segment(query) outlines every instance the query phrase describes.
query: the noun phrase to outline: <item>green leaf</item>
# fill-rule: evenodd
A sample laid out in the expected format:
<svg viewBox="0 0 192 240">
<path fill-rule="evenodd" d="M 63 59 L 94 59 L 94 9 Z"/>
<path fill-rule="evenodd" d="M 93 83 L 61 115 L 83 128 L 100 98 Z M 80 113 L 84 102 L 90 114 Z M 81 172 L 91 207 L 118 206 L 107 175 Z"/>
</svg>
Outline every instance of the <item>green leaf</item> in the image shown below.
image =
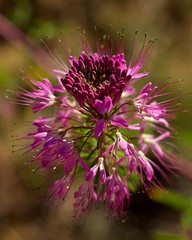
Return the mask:
<svg viewBox="0 0 192 240">
<path fill-rule="evenodd" d="M 185 230 L 192 229 L 192 199 L 190 202 L 189 200 L 188 209 L 185 211 L 184 211 L 181 217 L 181 224 L 182 226 Z"/>
<path fill-rule="evenodd" d="M 152 234 L 152 239 L 155 240 L 185 240 L 187 239 L 183 236 L 167 232 L 157 231 L 153 231 Z"/>
<path fill-rule="evenodd" d="M 153 189 L 152 193 L 151 191 L 151 196 L 152 200 L 156 201 L 157 202 L 162 203 L 173 208 L 184 211 L 187 211 L 189 207 L 189 198 L 184 196 L 181 194 L 177 192 L 171 191 L 165 191 L 161 189 Z"/>
</svg>

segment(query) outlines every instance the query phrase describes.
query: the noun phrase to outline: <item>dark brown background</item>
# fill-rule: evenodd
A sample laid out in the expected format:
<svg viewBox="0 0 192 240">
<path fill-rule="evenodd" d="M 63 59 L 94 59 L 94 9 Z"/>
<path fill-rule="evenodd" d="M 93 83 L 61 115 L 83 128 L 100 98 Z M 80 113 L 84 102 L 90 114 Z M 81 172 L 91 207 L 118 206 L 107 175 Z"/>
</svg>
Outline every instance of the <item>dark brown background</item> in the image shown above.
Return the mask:
<svg viewBox="0 0 192 240">
<path fill-rule="evenodd" d="M 0 136 L 0 239 L 5 240 L 38 239 L 42 240 L 79 239 L 101 240 L 106 239 L 120 239 L 143 240 L 153 239 L 158 240 L 165 239 L 190 239 L 189 229 L 192 224 L 192 214 L 186 215 L 178 196 L 183 197 L 189 202 L 189 212 L 192 211 L 190 205 L 192 200 L 191 183 L 191 172 L 188 165 L 192 159 L 191 155 L 192 131 L 192 114 L 189 106 L 192 102 L 189 96 L 182 98 L 182 105 L 189 107 L 189 112 L 179 112 L 177 118 L 172 123 L 179 133 L 174 141 L 178 144 L 180 153 L 187 161 L 187 167 L 183 167 L 183 174 L 178 175 L 175 179 L 175 184 L 168 189 L 172 193 L 177 193 L 173 198 L 169 197 L 164 205 L 158 196 L 152 200 L 143 194 L 134 195 L 132 201 L 128 219 L 125 223 L 111 219 L 107 220 L 100 209 L 95 209 L 79 222 L 72 218 L 72 193 L 64 204 L 60 207 L 46 205 L 44 201 L 48 195 L 46 187 L 41 187 L 39 191 L 35 188 L 43 181 L 43 176 L 36 174 L 32 174 L 30 167 L 23 169 L 23 164 L 28 159 L 15 150 L 19 147 L 12 147 L 15 143 L 14 139 L 27 129 L 27 124 L 33 117 L 28 108 L 17 106 L 6 100 L 5 95 L 10 95 L 5 89 L 15 89 L 18 85 L 23 84 L 19 75 L 19 69 L 23 69 L 29 73 L 39 72 L 44 75 L 44 70 L 40 69 L 37 63 L 42 62 L 42 53 L 33 49 L 39 49 L 40 43 L 40 38 L 44 38 L 48 34 L 53 38 L 59 35 L 61 28 L 65 40 L 74 47 L 78 34 L 76 30 L 77 25 L 85 29 L 90 39 L 94 38 L 93 26 L 98 26 L 100 32 L 105 33 L 111 23 L 115 32 L 126 26 L 126 48 L 130 50 L 130 44 L 135 30 L 139 29 L 137 45 L 143 41 L 144 32 L 148 32 L 149 37 L 159 37 L 154 50 L 145 68 L 150 71 L 151 75 L 143 81 L 167 81 L 170 76 L 173 81 L 184 77 L 183 83 L 171 86 L 172 89 L 182 88 L 184 92 L 192 91 L 192 4 L 190 0 L 176 1 L 166 0 L 149 1 L 135 0 L 108 0 L 104 1 L 88 0 L 30 0 L 0 0 L 0 11 L 10 22 L 6 23 L 1 16 L 0 23 L 1 28 L 0 49 L 0 101 L 1 107 Z M 16 27 L 15 33 L 9 23 L 11 22 Z M 18 33 L 19 28 L 25 35 Z M 26 41 L 26 35 L 30 40 Z M 29 66 L 33 65 L 33 71 Z"/>
</svg>

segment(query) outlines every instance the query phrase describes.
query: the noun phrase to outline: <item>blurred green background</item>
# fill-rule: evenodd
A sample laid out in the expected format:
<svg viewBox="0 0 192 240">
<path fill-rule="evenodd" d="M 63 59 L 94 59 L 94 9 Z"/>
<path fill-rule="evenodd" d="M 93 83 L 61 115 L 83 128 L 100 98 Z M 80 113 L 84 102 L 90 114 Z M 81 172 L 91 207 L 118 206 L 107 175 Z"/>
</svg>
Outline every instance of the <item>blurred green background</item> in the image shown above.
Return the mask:
<svg viewBox="0 0 192 240">
<path fill-rule="evenodd" d="M 127 222 L 123 222 L 110 219 L 106 219 L 101 209 L 95 209 L 79 222 L 72 218 L 72 193 L 68 198 L 65 204 L 59 207 L 49 207 L 44 200 L 48 195 L 46 187 L 42 186 L 38 191 L 37 187 L 43 182 L 43 177 L 37 174 L 33 175 L 30 167 L 24 167 L 24 163 L 27 159 L 16 148 L 14 139 L 23 133 L 33 116 L 28 109 L 11 103 L 5 96 L 10 94 L 6 90 L 11 90 L 23 85 L 19 72 L 20 68 L 33 76 L 35 71 L 44 76 L 46 71 L 41 65 L 46 65 L 46 60 L 40 42 L 40 38 L 45 38 L 47 34 L 53 39 L 59 36 L 61 29 L 64 40 L 72 47 L 76 46 L 78 33 L 76 30 L 77 26 L 85 29 L 90 39 L 94 39 L 93 26 L 98 26 L 100 33 L 105 33 L 111 23 L 114 31 L 126 28 L 126 49 L 130 49 L 135 29 L 139 30 L 137 45 L 143 41 L 144 32 L 148 32 L 149 37 L 159 37 L 154 50 L 144 69 L 150 71 L 151 75 L 144 80 L 167 82 L 170 76 L 172 80 L 185 79 L 180 83 L 169 87 L 177 91 L 180 87 L 184 93 L 192 91 L 192 0 L 186 0 L 128 0 L 108 0 L 104 1 L 90 0 L 0 0 L 0 101 L 1 107 L 0 139 L 0 240 L 38 239 L 45 240 L 75 239 L 82 240 L 86 239 L 97 240 L 109 239 L 113 240 L 120 239 L 146 240 L 150 239 L 159 240 L 187 240 L 192 239 L 192 172 L 191 168 L 192 160 L 191 148 L 192 142 L 192 112 L 190 108 L 192 101 L 191 95 L 181 98 L 181 104 L 190 111 L 180 111 L 172 122 L 178 133 L 174 140 L 178 145 L 178 150 L 186 161 L 181 165 L 182 173 L 174 177 L 174 184 L 168 187 L 168 191 L 154 189 L 149 199 L 145 194 L 138 193 L 133 196 Z"/>
</svg>

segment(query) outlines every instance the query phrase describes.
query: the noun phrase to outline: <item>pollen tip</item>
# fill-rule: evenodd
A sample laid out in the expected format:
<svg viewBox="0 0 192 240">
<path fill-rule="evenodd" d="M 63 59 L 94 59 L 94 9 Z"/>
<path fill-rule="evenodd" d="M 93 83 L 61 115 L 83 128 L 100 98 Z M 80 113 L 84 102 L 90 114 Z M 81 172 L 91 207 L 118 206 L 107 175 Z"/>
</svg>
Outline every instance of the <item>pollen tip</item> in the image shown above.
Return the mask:
<svg viewBox="0 0 192 240">
<path fill-rule="evenodd" d="M 46 36 L 50 41 L 51 38 L 49 34 L 47 34 Z"/>
<path fill-rule="evenodd" d="M 24 72 L 21 68 L 19 71 L 20 76 L 23 77 L 24 76 Z"/>
<path fill-rule="evenodd" d="M 45 44 L 44 38 L 43 40 L 41 37 L 40 42 L 43 44 Z"/>
<path fill-rule="evenodd" d="M 98 162 L 99 166 L 101 164 L 103 164 L 104 160 L 104 158 L 103 157 L 99 157 Z"/>
<path fill-rule="evenodd" d="M 121 138 L 122 136 L 120 132 L 118 130 L 116 133 L 117 138 Z"/>
</svg>

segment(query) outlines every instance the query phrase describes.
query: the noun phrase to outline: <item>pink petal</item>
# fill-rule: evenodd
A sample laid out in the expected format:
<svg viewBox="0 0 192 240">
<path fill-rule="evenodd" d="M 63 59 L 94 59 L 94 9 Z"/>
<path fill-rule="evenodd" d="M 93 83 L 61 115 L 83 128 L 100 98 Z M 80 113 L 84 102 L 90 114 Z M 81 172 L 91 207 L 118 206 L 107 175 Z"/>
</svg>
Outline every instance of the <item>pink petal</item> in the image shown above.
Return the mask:
<svg viewBox="0 0 192 240">
<path fill-rule="evenodd" d="M 131 174 L 137 169 L 138 165 L 134 157 L 131 157 L 129 165 L 130 170 L 130 174 Z"/>
<path fill-rule="evenodd" d="M 98 164 L 94 165 L 86 174 L 86 178 L 85 176 L 86 180 L 87 182 L 88 180 L 88 182 L 92 180 L 93 180 L 93 179 L 96 175 L 98 168 Z"/>
<path fill-rule="evenodd" d="M 102 156 L 104 156 L 109 153 L 112 152 L 115 146 L 115 142 L 105 150 L 102 154 Z"/>
<path fill-rule="evenodd" d="M 148 93 L 152 85 L 152 83 L 150 82 L 146 84 L 141 90 L 139 94 L 140 95 L 146 93 Z"/>
<path fill-rule="evenodd" d="M 164 156 L 164 153 L 161 147 L 158 143 L 155 142 L 153 145 L 154 151 L 156 152 L 157 156 L 162 157 Z"/>
<path fill-rule="evenodd" d="M 138 73 L 133 75 L 132 78 L 133 79 L 138 79 L 146 76 L 150 74 L 150 72 L 144 72 L 142 73 Z"/>
<path fill-rule="evenodd" d="M 147 162 L 145 170 L 146 178 L 147 176 L 148 181 L 151 181 L 153 177 L 154 173 L 153 169 L 150 163 L 148 162 Z"/>
<path fill-rule="evenodd" d="M 133 66 L 133 67 L 129 69 L 128 75 L 131 75 L 134 79 L 134 74 L 135 76 L 137 72 L 141 69 L 142 65 L 141 63 L 137 63 L 137 64 Z"/>
<path fill-rule="evenodd" d="M 106 179 L 106 174 L 105 169 L 103 164 L 100 164 L 100 179 L 101 183 L 105 183 Z"/>
<path fill-rule="evenodd" d="M 122 150 L 125 151 L 127 150 L 128 146 L 128 145 L 127 141 L 122 138 L 119 140 L 119 144 Z"/>
<path fill-rule="evenodd" d="M 46 132 L 42 132 L 35 134 L 34 137 L 37 138 L 45 138 L 46 137 L 48 133 Z"/>
<path fill-rule="evenodd" d="M 138 159 L 140 164 L 144 171 L 148 181 L 151 181 L 153 177 L 154 173 L 153 168 L 149 162 L 147 157 L 142 153 L 142 155 L 141 153 L 139 157 L 138 155 Z"/>
<path fill-rule="evenodd" d="M 120 116 L 119 115 L 115 115 L 111 117 L 110 116 L 110 121 L 112 125 L 124 128 L 128 127 L 128 124 L 126 120 Z"/>
</svg>

